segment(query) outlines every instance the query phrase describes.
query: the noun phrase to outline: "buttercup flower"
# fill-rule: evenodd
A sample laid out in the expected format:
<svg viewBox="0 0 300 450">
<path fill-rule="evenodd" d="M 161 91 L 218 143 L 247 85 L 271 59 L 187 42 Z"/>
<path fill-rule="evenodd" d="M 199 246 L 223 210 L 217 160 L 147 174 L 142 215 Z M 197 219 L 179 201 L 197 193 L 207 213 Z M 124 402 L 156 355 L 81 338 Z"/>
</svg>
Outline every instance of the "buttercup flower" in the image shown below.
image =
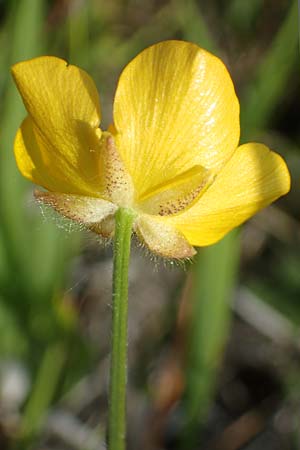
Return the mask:
<svg viewBox="0 0 300 450">
<path fill-rule="evenodd" d="M 28 113 L 17 133 L 15 144 L 15 154 L 18 166 L 24 176 L 48 191 L 36 191 L 36 197 L 65 216 L 86 225 L 90 229 L 104 236 L 112 236 L 114 231 L 114 215 L 119 207 L 131 208 L 135 213 L 134 232 L 154 252 L 165 257 L 188 258 L 195 254 L 194 246 L 205 246 L 216 242 L 232 229 L 288 191 L 290 187 L 289 172 L 282 158 L 262 144 L 250 143 L 239 146 L 239 105 L 230 76 L 221 60 L 192 43 L 180 41 L 165 41 L 144 50 L 126 66 L 120 77 L 115 96 L 113 114 L 114 122 L 105 133 L 99 128 L 101 117 L 98 93 L 93 81 L 86 72 L 58 58 L 45 56 L 16 64 L 12 72 Z"/>
</svg>

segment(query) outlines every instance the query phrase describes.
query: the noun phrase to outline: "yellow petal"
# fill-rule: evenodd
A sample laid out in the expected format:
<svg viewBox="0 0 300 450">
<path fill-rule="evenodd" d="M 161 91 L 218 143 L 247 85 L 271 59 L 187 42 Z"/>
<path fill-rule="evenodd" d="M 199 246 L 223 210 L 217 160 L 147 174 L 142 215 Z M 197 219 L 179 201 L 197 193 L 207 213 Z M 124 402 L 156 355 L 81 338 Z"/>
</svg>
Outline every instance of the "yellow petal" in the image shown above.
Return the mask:
<svg viewBox="0 0 300 450">
<path fill-rule="evenodd" d="M 22 173 L 33 181 L 38 183 L 50 189 L 48 172 L 53 173 L 64 174 L 63 192 L 74 192 L 74 186 L 78 186 L 77 190 L 83 188 L 84 192 L 97 192 L 99 169 L 98 165 L 100 129 L 99 131 L 100 115 L 99 97 L 95 86 L 88 74 L 74 66 L 69 65 L 63 60 L 53 57 L 42 57 L 19 63 L 13 66 L 12 73 L 23 100 L 31 121 L 26 122 L 19 131 L 16 141 L 16 151 L 19 167 Z"/>
<path fill-rule="evenodd" d="M 166 184 L 161 185 L 148 194 L 147 193 L 140 199 L 140 203 L 138 205 L 139 209 L 149 214 L 163 216 L 177 213 L 191 205 L 199 196 L 203 194 L 213 180 L 213 176 L 210 171 L 198 165 L 180 175 Z"/>
<path fill-rule="evenodd" d="M 225 66 L 218 58 L 193 44 L 181 41 L 165 41 L 146 49 L 130 62 L 121 75 L 117 88 L 114 105 L 114 123 L 116 134 L 116 142 L 124 162 L 132 177 L 136 189 L 140 197 L 155 186 L 164 183 L 197 165 L 218 171 L 234 152 L 239 140 L 239 105 L 231 79 Z"/>
<path fill-rule="evenodd" d="M 17 165 L 22 174 L 31 181 L 52 191 L 65 192 L 73 194 L 78 194 L 95 195 L 91 186 L 82 179 L 80 175 L 72 171 L 68 164 L 58 164 L 55 160 L 55 150 L 50 143 L 45 141 L 29 115 L 23 122 L 17 132 L 14 144 L 14 149 Z"/>
<path fill-rule="evenodd" d="M 76 195 L 72 195 L 49 192 L 36 191 L 35 196 L 38 201 L 48 206 L 50 206 L 62 215 L 87 227 L 92 227 L 98 224 L 109 216 L 113 215 L 117 209 L 116 205 L 107 201 L 101 199 Z"/>
<path fill-rule="evenodd" d="M 145 243 L 150 250 L 160 256 L 168 258 L 181 259 L 193 257 L 196 253 L 195 249 L 191 246 L 182 234 L 173 226 L 167 224 L 164 220 L 145 214 L 143 214 L 138 216 L 135 223 L 135 230 L 140 239 Z"/>
<path fill-rule="evenodd" d="M 288 169 L 283 159 L 277 154 L 271 151 L 265 145 L 254 143 L 249 143 L 239 147 L 226 165 L 221 171 L 213 183 L 195 205 L 181 214 L 163 218 L 170 224 L 175 225 L 192 245 L 201 246 L 212 244 L 220 239 L 233 228 L 245 221 L 261 209 L 289 191 L 290 187 L 290 177 Z"/>
<path fill-rule="evenodd" d="M 17 165 L 21 173 L 27 178 L 37 184 L 45 187 L 51 190 L 61 190 L 59 185 L 60 181 L 58 178 L 58 173 L 51 174 L 51 166 L 47 168 L 47 167 L 43 162 L 43 158 L 42 156 L 44 152 L 40 150 L 33 128 L 34 126 L 31 118 L 27 117 L 22 123 L 17 132 L 14 144 L 14 151 Z"/>
</svg>

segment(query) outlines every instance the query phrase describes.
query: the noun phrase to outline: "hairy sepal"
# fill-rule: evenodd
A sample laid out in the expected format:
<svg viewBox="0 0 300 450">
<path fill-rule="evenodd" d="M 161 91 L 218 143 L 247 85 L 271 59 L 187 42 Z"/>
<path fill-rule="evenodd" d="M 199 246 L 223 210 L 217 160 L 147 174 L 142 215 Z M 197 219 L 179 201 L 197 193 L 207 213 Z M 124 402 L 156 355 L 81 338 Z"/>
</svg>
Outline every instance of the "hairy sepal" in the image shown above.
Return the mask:
<svg viewBox="0 0 300 450">
<path fill-rule="evenodd" d="M 143 243 L 154 253 L 162 257 L 172 259 L 190 259 L 196 254 L 196 250 L 192 247 L 182 234 L 173 226 L 164 223 L 164 221 L 149 215 L 143 214 L 138 217 L 135 222 L 135 232 Z"/>
<path fill-rule="evenodd" d="M 101 226 L 101 222 L 106 222 L 108 218 L 113 216 L 117 210 L 117 206 L 110 202 L 99 198 L 90 197 L 60 193 L 47 192 L 36 190 L 34 195 L 38 202 L 51 207 L 63 216 L 91 229 L 93 231 L 106 237 L 110 234 L 109 231 Z M 102 233 L 102 229 L 106 231 Z"/>
</svg>

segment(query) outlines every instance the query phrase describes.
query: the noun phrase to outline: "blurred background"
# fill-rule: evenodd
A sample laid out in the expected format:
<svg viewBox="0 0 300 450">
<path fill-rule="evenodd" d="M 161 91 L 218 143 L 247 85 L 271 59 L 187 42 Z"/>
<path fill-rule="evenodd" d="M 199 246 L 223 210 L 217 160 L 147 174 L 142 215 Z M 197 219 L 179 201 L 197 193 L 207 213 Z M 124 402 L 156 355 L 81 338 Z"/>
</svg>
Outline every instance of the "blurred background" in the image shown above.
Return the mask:
<svg viewBox="0 0 300 450">
<path fill-rule="evenodd" d="M 300 241 L 299 217 L 300 143 L 300 99 L 297 3 L 293 0 L 213 0 L 209 2 L 190 0 L 0 0 L 0 353 L 0 450 L 105 450 L 110 339 L 112 250 L 91 234 L 84 233 L 49 211 L 40 209 L 33 201 L 33 186 L 26 182 L 17 171 L 12 151 L 14 135 L 26 112 L 10 77 L 10 64 L 46 53 L 62 57 L 86 70 L 94 79 L 100 91 L 104 127 L 111 123 L 113 94 L 119 74 L 132 57 L 147 46 L 161 40 L 173 38 L 192 41 L 213 52 L 223 59 L 232 75 L 241 104 L 242 142 L 251 140 L 265 143 L 285 157 L 292 174 L 293 183 L 291 193 L 212 247 L 200 249 L 194 263 L 183 267 L 150 257 L 134 244 L 130 272 L 128 395 L 128 450 L 286 450 L 300 449 Z"/>
</svg>

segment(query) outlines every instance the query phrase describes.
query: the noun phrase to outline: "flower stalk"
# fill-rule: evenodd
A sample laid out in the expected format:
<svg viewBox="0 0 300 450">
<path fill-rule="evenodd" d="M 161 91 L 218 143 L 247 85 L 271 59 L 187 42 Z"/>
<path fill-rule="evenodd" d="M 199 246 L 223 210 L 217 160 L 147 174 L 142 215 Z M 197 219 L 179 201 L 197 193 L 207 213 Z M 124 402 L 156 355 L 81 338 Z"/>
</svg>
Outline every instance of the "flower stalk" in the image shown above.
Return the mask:
<svg viewBox="0 0 300 450">
<path fill-rule="evenodd" d="M 113 282 L 113 303 L 112 326 L 112 347 L 110 377 L 109 407 L 108 430 L 108 446 L 109 450 L 125 450 L 126 426 L 126 393 L 127 371 L 127 328 L 128 306 L 128 273 L 132 228 L 134 214 L 131 210 L 124 208 L 119 208 L 115 217 L 115 224 Z"/>
</svg>

